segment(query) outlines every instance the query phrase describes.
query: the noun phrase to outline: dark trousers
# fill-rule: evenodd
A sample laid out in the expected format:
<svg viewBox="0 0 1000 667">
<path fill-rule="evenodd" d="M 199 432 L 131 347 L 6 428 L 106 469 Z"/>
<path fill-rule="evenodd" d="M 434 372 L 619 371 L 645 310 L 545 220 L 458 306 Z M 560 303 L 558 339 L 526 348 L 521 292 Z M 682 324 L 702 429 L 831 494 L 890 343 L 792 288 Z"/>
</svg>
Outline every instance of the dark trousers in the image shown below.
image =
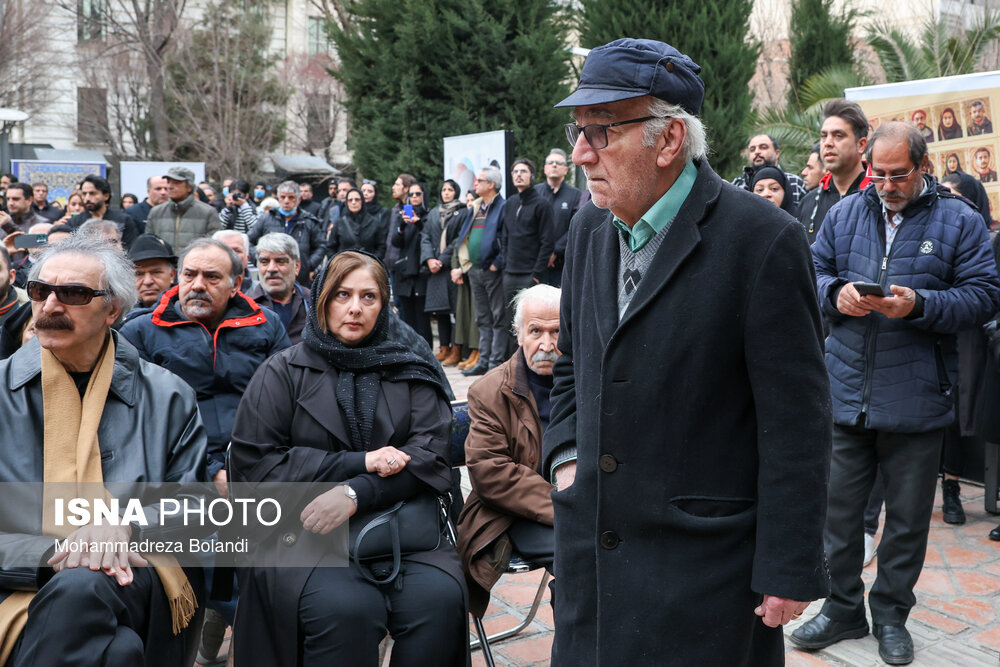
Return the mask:
<svg viewBox="0 0 1000 667">
<path fill-rule="evenodd" d="M 562 267 L 557 268 L 546 268 L 543 279 L 543 283 L 556 287 L 561 287 Z"/>
<path fill-rule="evenodd" d="M 515 274 L 503 272 L 503 297 L 505 309 L 506 335 L 506 352 L 505 359 L 513 355 L 517 348 L 517 342 L 513 333 L 514 311 L 512 303 L 514 298 L 519 291 L 536 285 L 531 274 Z"/>
<path fill-rule="evenodd" d="M 425 295 L 420 295 L 414 296 L 398 296 L 398 306 L 400 318 L 410 326 L 422 337 L 427 341 L 429 346 L 433 347 L 433 337 L 428 314 L 424 312 L 425 302 Z"/>
<path fill-rule="evenodd" d="M 872 490 L 877 469 L 884 481 L 886 515 L 883 535 L 879 548 L 877 577 L 868 598 L 873 622 L 884 625 L 903 625 L 915 601 L 913 590 L 923 565 L 934 498 L 944 429 L 912 434 L 883 432 L 857 427 L 834 425 L 827 518 L 824 537 L 831 577 L 831 592 L 822 609 L 825 615 L 836 620 L 849 621 L 863 617 L 864 586 L 862 579 L 864 511 Z"/>
<path fill-rule="evenodd" d="M 880 514 L 884 500 L 884 484 L 882 478 L 881 473 L 877 471 L 874 483 L 864 513 L 864 532 L 869 535 L 875 536 L 878 530 Z"/>
<path fill-rule="evenodd" d="M 401 589 L 394 584 L 377 585 L 364 580 L 354 564 L 348 567 L 319 567 L 314 569 L 306 583 L 299 600 L 299 635 L 302 642 L 300 667 L 326 667 L 330 665 L 351 665 L 363 667 L 377 667 L 379 644 L 388 630 L 394 641 L 390 666 L 394 667 L 461 664 L 465 659 L 467 644 L 467 621 L 461 586 L 452 577 L 434 566 L 408 561 L 403 565 Z"/>
<path fill-rule="evenodd" d="M 502 276 L 500 272 L 489 270 L 489 267 L 474 267 L 467 273 L 472 294 L 476 320 L 480 335 L 479 348 L 481 360 L 491 366 L 496 366 L 506 360 L 506 347 L 507 343 L 506 328 L 509 324 L 504 324 L 505 312 L 503 298 Z"/>
<path fill-rule="evenodd" d="M 443 347 L 447 347 L 451 346 L 452 336 L 452 326 L 450 313 L 438 313 L 434 315 L 437 324 L 439 341 L 439 345 Z"/>
<path fill-rule="evenodd" d="M 151 568 L 133 567 L 134 581 L 126 586 L 119 586 L 113 577 L 83 567 L 60 571 L 39 590 L 30 603 L 27 624 L 7 664 L 11 667 L 42 665 L 49 667 L 119 667 L 145 664 L 143 637 L 149 620 L 154 586 L 160 586 Z M 171 628 L 164 626 L 163 633 L 169 633 Z M 165 618 L 169 620 L 169 610 L 164 610 Z"/>
</svg>

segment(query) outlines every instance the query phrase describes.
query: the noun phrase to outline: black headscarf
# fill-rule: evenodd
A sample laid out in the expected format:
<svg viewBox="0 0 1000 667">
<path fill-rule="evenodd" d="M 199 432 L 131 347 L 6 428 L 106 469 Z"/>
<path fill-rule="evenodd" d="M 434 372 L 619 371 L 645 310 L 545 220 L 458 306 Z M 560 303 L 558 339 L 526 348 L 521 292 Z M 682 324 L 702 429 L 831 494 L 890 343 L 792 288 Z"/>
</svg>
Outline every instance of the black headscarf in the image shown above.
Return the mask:
<svg viewBox="0 0 1000 667">
<path fill-rule="evenodd" d="M 987 225 L 991 225 L 991 216 L 988 198 L 985 189 L 980 181 L 972 176 L 963 172 L 954 172 L 947 175 L 941 179 L 942 184 L 946 182 L 955 185 L 961 195 L 977 208 L 982 215 Z"/>
<path fill-rule="evenodd" d="M 963 134 L 958 116 L 950 106 L 942 110 L 938 125 L 938 140 L 946 140 L 958 138 L 962 138 Z M 950 112 L 953 119 L 953 123 L 950 127 L 946 127 L 943 122 L 943 117 L 946 112 Z"/>
<path fill-rule="evenodd" d="M 446 401 L 449 397 L 438 370 L 427 360 L 390 336 L 390 321 L 391 303 L 387 300 L 383 303 L 373 330 L 355 346 L 346 346 L 332 334 L 322 331 L 316 318 L 318 298 L 326 279 L 331 261 L 320 269 L 310 298 L 311 304 L 303 334 L 304 344 L 323 356 L 339 373 L 334 396 L 346 419 L 351 447 L 357 451 L 371 450 L 371 439 L 381 380 L 425 382 L 437 390 Z M 366 255 L 381 263 L 374 255 L 360 250 L 347 251 Z"/>
<path fill-rule="evenodd" d="M 375 192 L 375 194 L 371 202 L 365 202 L 363 197 L 363 210 L 377 220 L 387 209 L 378 202 L 378 189 L 376 183 L 373 181 L 365 180 L 364 183 L 370 185 Z"/>
<path fill-rule="evenodd" d="M 765 179 L 773 179 L 779 183 L 784 193 L 783 199 L 780 208 L 791 214 L 794 210 L 793 197 L 791 193 L 786 175 L 780 168 L 764 164 L 757 168 L 749 182 L 749 188 L 752 193 L 758 181 Z"/>
</svg>

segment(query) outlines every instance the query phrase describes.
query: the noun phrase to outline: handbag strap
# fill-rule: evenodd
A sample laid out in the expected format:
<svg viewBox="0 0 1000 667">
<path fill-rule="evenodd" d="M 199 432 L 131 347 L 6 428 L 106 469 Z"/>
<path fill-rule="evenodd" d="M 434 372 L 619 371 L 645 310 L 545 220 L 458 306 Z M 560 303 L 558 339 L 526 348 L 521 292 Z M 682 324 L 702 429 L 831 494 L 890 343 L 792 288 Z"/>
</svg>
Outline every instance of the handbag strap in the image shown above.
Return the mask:
<svg viewBox="0 0 1000 667">
<path fill-rule="evenodd" d="M 364 579 L 376 584 L 387 584 L 395 580 L 401 569 L 401 550 L 398 521 L 398 510 L 404 505 L 402 500 L 384 513 L 372 521 L 359 533 L 354 545 L 353 553 L 360 553 L 360 547 L 366 535 L 375 528 L 387 522 L 389 526 L 392 544 L 393 569 L 386 578 L 380 579 L 372 574 L 369 568 L 365 567 L 358 560 L 359 570 Z"/>
</svg>

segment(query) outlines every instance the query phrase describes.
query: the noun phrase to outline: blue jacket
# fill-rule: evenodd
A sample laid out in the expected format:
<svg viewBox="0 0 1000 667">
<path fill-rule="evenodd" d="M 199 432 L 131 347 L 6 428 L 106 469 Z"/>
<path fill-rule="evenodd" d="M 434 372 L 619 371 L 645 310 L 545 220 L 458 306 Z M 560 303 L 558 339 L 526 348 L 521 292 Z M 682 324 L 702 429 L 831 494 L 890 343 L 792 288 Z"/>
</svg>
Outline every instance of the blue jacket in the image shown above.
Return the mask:
<svg viewBox="0 0 1000 667">
<path fill-rule="evenodd" d="M 231 299 L 223 320 L 212 335 L 201 323 L 188 319 L 178 307 L 178 287 L 174 286 L 163 294 L 154 309 L 131 320 L 122 326 L 120 333 L 134 345 L 142 358 L 166 369 L 179 376 L 196 391 L 199 409 L 208 434 L 208 475 L 210 479 L 222 468 L 237 408 L 244 392 L 256 369 L 274 353 L 290 346 L 289 339 L 277 315 L 259 305 L 240 291 Z"/>
<path fill-rule="evenodd" d="M 480 266 L 488 269 L 491 264 L 496 266 L 500 272 L 504 269 L 504 259 L 501 252 L 499 239 L 501 226 L 503 222 L 506 203 L 502 195 L 498 194 L 488 207 L 481 244 L 480 257 Z M 468 216 L 460 231 L 455 248 L 459 247 L 466 241 L 475 219 L 475 212 L 481 204 L 481 198 L 474 202 L 473 215 Z"/>
<path fill-rule="evenodd" d="M 830 378 L 835 423 L 893 432 L 923 432 L 949 425 L 954 419 L 952 390 L 957 373 L 956 331 L 984 323 L 1000 306 L 1000 285 L 983 217 L 962 200 L 934 186 L 926 187 L 922 195 L 903 212 L 904 216 L 889 253 L 885 255 L 885 221 L 880 200 L 874 187 L 845 198 L 830 209 L 812 247 L 821 309 L 831 325 L 826 344 L 826 364 Z M 890 285 L 906 286 L 918 292 L 916 307 L 908 318 L 890 319 L 875 311 L 863 317 L 846 316 L 836 309 L 836 299 L 843 284 L 859 281 L 880 283 L 887 293 Z"/>
</svg>

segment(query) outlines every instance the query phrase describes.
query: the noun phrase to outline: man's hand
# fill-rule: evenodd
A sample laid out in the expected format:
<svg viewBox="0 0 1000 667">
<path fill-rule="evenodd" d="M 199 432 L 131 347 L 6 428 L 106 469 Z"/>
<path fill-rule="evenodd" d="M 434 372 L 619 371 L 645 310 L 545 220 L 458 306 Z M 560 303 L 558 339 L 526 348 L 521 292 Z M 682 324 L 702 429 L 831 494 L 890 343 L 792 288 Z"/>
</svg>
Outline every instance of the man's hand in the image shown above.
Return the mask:
<svg viewBox="0 0 1000 667">
<path fill-rule="evenodd" d="M 799 617 L 808 606 L 809 602 L 797 601 L 764 594 L 762 604 L 753 610 L 756 615 L 762 617 L 763 623 L 769 627 L 777 627 L 783 625 Z"/>
<path fill-rule="evenodd" d="M 890 285 L 889 288 L 893 296 L 880 297 L 874 296 L 863 296 L 860 301 L 863 307 L 879 312 L 889 318 L 902 318 L 908 316 L 912 311 L 915 305 L 916 299 L 915 291 L 907 287 Z"/>
<path fill-rule="evenodd" d="M 849 316 L 861 317 L 867 315 L 871 309 L 871 305 L 867 306 L 862 302 L 862 298 L 852 283 L 848 282 L 840 289 L 837 299 L 837 309 L 842 313 Z"/>
<path fill-rule="evenodd" d="M 411 457 L 407 454 L 396 448 L 391 446 L 386 446 L 379 449 L 366 453 L 365 458 L 366 468 L 368 472 L 374 472 L 383 477 L 387 477 L 401 471 L 406 465 Z"/>
<path fill-rule="evenodd" d="M 455 268 L 457 269 L 452 269 L 450 274 L 452 282 L 458 285 L 464 284 L 463 274 L 460 268 Z"/>
<path fill-rule="evenodd" d="M 122 543 L 128 543 L 131 538 L 131 528 L 127 526 L 91 526 L 83 526 L 71 533 L 66 540 L 66 551 L 57 551 L 47 562 L 57 572 L 63 569 L 86 567 L 94 571 L 102 570 L 109 576 L 115 577 L 119 585 L 129 585 L 133 580 L 131 565 L 144 566 L 149 563 L 138 554 L 122 548 Z M 90 551 L 90 546 L 95 543 L 102 547 L 98 550 Z M 70 544 L 79 544 L 77 548 L 70 548 Z"/>
<path fill-rule="evenodd" d="M 434 258 L 429 258 L 426 263 L 431 273 L 435 274 L 439 272 L 443 265 L 438 259 Z"/>
<path fill-rule="evenodd" d="M 489 268 L 490 268 L 490 271 L 496 272 L 500 270 L 494 265 L 492 263 Z"/>
<path fill-rule="evenodd" d="M 557 259 L 557 255 L 554 253 L 552 253 L 549 259 L 547 264 L 548 268 L 553 268 L 555 267 L 555 263 Z"/>
<path fill-rule="evenodd" d="M 300 519 L 305 529 L 317 534 L 326 535 L 357 512 L 357 507 L 353 501 L 346 496 L 343 486 L 338 486 L 318 496 L 305 507 L 300 515 Z"/>
<path fill-rule="evenodd" d="M 227 483 L 228 479 L 226 470 L 224 468 L 219 470 L 213 478 L 213 482 L 215 486 L 217 493 L 224 499 L 228 497 L 228 485 Z"/>
<path fill-rule="evenodd" d="M 561 491 L 571 486 L 574 482 L 577 465 L 576 461 L 570 461 L 557 467 L 555 471 L 555 487 L 557 491 Z"/>
</svg>

